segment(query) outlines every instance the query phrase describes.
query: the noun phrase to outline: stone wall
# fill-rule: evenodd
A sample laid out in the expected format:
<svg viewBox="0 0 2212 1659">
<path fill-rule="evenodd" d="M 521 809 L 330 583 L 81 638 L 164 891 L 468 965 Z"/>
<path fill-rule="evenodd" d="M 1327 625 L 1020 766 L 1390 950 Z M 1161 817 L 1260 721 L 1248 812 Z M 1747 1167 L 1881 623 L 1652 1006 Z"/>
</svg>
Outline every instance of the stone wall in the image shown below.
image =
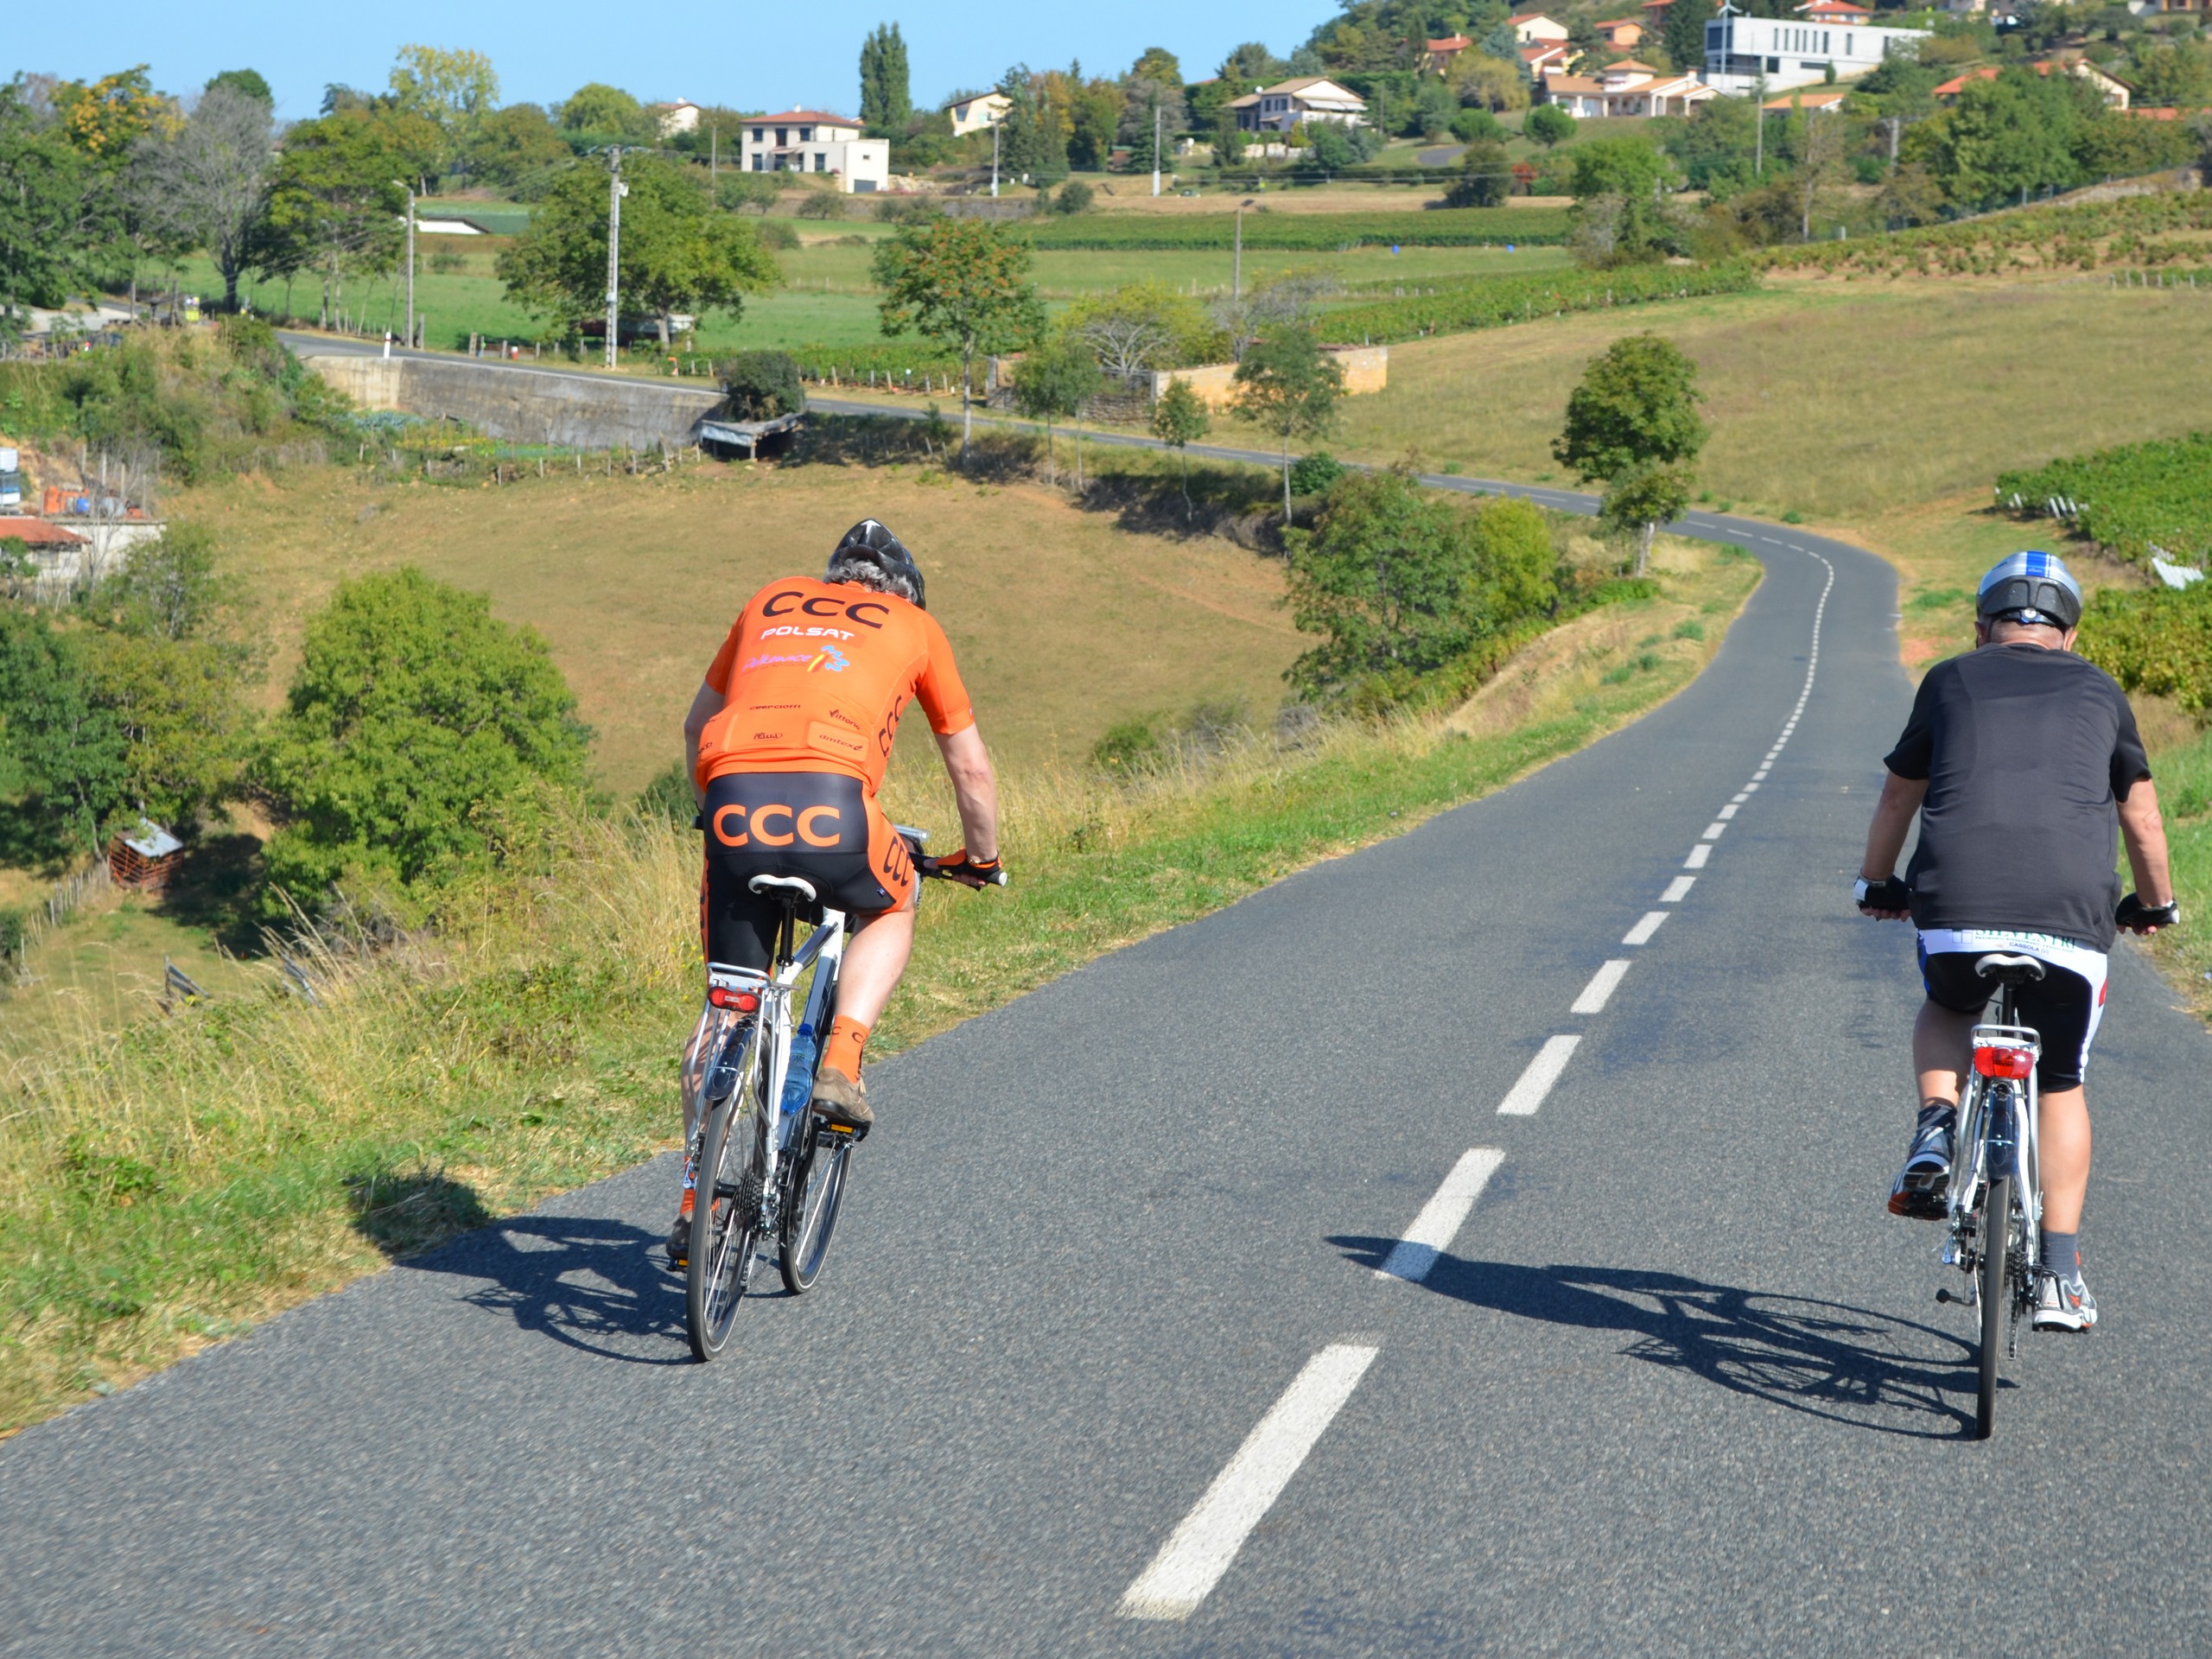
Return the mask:
<svg viewBox="0 0 2212 1659">
<path fill-rule="evenodd" d="M 568 372 L 528 370 L 468 361 L 329 353 L 302 354 L 307 366 L 366 408 L 452 419 L 505 442 L 584 448 L 682 447 L 696 442 L 699 423 L 721 404 L 721 394 L 693 387 Z"/>
</svg>

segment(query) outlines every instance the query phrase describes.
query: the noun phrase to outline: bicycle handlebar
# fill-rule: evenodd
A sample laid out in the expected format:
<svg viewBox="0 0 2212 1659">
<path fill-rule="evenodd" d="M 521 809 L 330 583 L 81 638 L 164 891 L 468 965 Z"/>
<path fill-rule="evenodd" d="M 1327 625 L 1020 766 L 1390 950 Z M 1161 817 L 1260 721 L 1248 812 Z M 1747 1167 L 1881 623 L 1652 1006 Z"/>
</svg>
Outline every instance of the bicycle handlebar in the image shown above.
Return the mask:
<svg viewBox="0 0 2212 1659">
<path fill-rule="evenodd" d="M 922 850 L 928 832 L 900 824 L 893 828 L 906 842 L 918 874 L 925 878 L 950 880 L 977 891 L 987 886 L 1007 887 L 1008 873 L 995 860 L 987 867 L 977 868 L 963 851 L 951 858 L 938 859 Z"/>
</svg>

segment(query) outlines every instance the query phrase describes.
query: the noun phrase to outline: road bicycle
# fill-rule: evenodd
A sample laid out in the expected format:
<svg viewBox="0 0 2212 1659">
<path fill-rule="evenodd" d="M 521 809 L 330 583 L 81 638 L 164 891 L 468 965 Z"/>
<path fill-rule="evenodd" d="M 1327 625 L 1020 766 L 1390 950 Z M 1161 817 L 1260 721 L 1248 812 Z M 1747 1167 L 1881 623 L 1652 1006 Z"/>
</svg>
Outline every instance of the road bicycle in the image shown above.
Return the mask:
<svg viewBox="0 0 2212 1659">
<path fill-rule="evenodd" d="M 834 1235 L 848 1181 L 851 1153 L 868 1131 L 830 1123 L 809 1110 L 817 1055 L 835 1015 L 839 974 L 851 931 L 846 913 L 819 906 L 816 887 L 802 878 L 760 874 L 747 883 L 753 892 L 778 900 L 780 911 L 772 968 L 766 973 L 709 965 L 708 1001 L 717 1019 L 701 1071 L 700 1109 L 686 1155 L 685 1188 L 695 1192 L 687 1267 L 687 1315 L 690 1346 L 698 1361 L 711 1361 L 728 1347 L 739 1306 L 764 1255 L 773 1252 L 786 1291 L 803 1295 L 817 1282 Z M 928 832 L 899 824 L 918 874 L 968 885 L 1005 884 L 1002 870 L 985 878 L 952 873 L 922 851 Z M 798 923 L 810 913 L 818 916 L 803 944 L 796 942 Z M 798 987 L 812 970 L 802 1001 Z"/>
<path fill-rule="evenodd" d="M 1966 1274 L 1968 1287 L 1963 1297 L 1941 1292 L 1942 1299 L 1974 1307 L 1980 1319 L 1975 1438 L 1986 1440 L 1993 1433 L 2001 1358 L 2017 1358 L 2020 1322 L 2032 1317 L 2039 1270 L 2043 1201 L 2037 1141 L 2038 1104 L 2036 1070 L 2042 1046 L 2038 1032 L 2018 1022 L 2018 988 L 2044 977 L 2046 965 L 2031 957 L 1993 953 L 1979 957 L 1975 972 L 1995 985 L 1994 1020 L 1973 1027 L 1971 1065 L 1958 1112 L 1946 1212 L 1949 1232 L 1941 1259 Z"/>
</svg>

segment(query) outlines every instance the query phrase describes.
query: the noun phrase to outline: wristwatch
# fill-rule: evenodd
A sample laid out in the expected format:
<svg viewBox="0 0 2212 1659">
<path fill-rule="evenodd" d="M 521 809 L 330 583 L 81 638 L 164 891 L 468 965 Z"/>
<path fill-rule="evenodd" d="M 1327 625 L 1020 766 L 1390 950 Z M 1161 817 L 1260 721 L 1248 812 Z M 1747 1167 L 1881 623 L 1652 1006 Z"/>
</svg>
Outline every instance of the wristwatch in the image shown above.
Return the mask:
<svg viewBox="0 0 2212 1659">
<path fill-rule="evenodd" d="M 1870 890 L 1877 884 L 1871 882 L 1862 876 L 1855 881 L 1853 891 L 1854 903 L 1862 907 L 1866 905 Z"/>
</svg>

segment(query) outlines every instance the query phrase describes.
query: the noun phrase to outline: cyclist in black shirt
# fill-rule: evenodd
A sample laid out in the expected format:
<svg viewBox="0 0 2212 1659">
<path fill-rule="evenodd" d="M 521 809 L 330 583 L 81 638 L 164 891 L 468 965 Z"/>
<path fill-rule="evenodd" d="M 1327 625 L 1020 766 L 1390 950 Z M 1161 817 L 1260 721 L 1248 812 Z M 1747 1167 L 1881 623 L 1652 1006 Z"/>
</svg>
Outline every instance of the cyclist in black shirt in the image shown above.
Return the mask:
<svg viewBox="0 0 2212 1659">
<path fill-rule="evenodd" d="M 1977 957 L 1993 951 L 2033 956 L 2053 971 L 2018 992 L 2021 1018 L 2044 1039 L 2037 1071 L 2044 1208 L 2036 1328 L 2081 1332 L 2094 1325 L 2097 1310 L 2081 1276 L 2076 1239 L 2089 1170 L 2091 1135 L 2082 1078 L 2106 995 L 2106 961 L 2120 925 L 2142 935 L 2179 922 L 2155 789 L 2127 698 L 2113 679 L 2072 652 L 2082 605 L 2079 584 L 2056 556 L 2033 551 L 2010 556 L 1985 575 L 1977 597 L 1976 651 L 1938 664 L 1922 682 L 1908 725 L 1891 754 L 1854 896 L 1863 914 L 1915 923 L 1926 996 L 1912 1045 L 1922 1110 L 1910 1149 L 1888 1202 L 1892 1214 L 1932 1220 L 1944 1215 L 1957 1101 L 1970 1055 L 1970 1033 L 1994 988 L 1974 971 Z M 2125 843 L 2137 891 L 2120 897 L 2114 830 Z M 1904 879 L 1895 864 L 1916 813 L 1921 833 Z"/>
</svg>

